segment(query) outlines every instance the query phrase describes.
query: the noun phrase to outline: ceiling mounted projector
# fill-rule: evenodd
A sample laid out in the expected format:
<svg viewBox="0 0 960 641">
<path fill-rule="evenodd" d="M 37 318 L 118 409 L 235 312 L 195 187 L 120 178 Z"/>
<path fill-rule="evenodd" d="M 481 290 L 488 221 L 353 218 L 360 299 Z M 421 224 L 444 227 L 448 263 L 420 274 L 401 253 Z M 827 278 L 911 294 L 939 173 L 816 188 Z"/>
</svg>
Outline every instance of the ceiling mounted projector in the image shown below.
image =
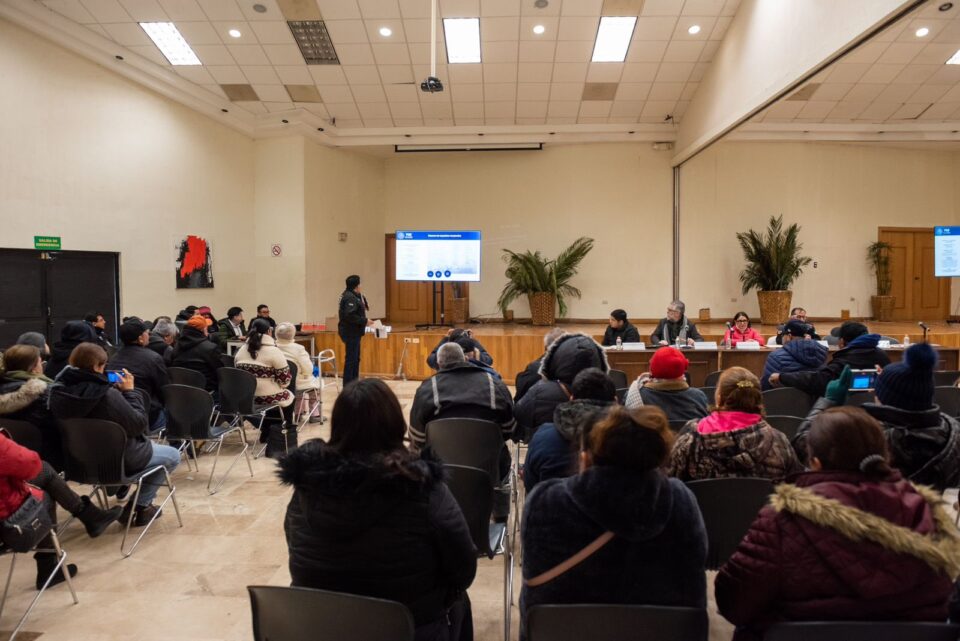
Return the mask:
<svg viewBox="0 0 960 641">
<path fill-rule="evenodd" d="M 420 83 L 421 92 L 432 93 L 442 92 L 444 90 L 444 86 L 439 78 L 430 75 L 428 78 Z"/>
</svg>

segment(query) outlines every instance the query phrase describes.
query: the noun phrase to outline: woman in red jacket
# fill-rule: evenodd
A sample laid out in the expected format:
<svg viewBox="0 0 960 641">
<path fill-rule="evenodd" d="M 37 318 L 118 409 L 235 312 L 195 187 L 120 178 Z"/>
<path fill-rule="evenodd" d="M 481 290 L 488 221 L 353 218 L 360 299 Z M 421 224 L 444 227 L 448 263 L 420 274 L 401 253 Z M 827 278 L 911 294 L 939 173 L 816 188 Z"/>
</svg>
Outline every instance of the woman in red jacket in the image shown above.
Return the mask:
<svg viewBox="0 0 960 641">
<path fill-rule="evenodd" d="M 755 341 L 762 346 L 764 345 L 764 339 L 757 331 L 752 328 L 752 324 L 750 319 L 746 312 L 741 311 L 734 315 L 732 328 L 728 329 L 723 338 L 724 345 L 731 347 L 735 347 L 738 343 L 746 341 Z"/>
<path fill-rule="evenodd" d="M 766 626 L 782 621 L 945 621 L 952 580 L 960 571 L 960 538 L 939 494 L 926 488 L 912 485 L 889 466 L 886 442 L 880 425 L 860 408 L 837 407 L 816 417 L 807 438 L 811 471 L 777 487 L 769 505 L 763 508 L 733 556 L 721 569 L 714 584 L 719 612 L 738 627 L 734 640 L 760 639 Z"/>
<path fill-rule="evenodd" d="M 90 538 L 98 537 L 120 515 L 122 508 L 118 506 L 105 511 L 92 504 L 89 497 L 77 495 L 47 462 L 41 460 L 37 453 L 19 445 L 7 436 L 6 432 L 0 430 L 0 522 L 15 512 L 31 494 L 45 502 L 54 524 L 56 524 L 56 506 L 60 505 L 84 524 Z M 36 552 L 35 557 L 37 565 L 36 589 L 40 589 L 57 564 L 55 552 Z M 58 573 L 51 581 L 51 586 L 64 581 L 62 574 Z M 37 547 L 51 549 L 53 544 L 46 538 Z M 69 563 L 68 567 L 71 577 L 77 573 L 77 566 Z"/>
</svg>

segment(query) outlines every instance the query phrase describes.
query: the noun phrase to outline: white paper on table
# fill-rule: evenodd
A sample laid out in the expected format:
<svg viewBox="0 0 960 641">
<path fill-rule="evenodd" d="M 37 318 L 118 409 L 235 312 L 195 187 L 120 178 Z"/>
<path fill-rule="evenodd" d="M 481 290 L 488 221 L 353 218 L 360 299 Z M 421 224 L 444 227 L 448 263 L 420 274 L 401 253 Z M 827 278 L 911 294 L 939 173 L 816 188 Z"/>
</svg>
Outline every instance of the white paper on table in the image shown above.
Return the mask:
<svg viewBox="0 0 960 641">
<path fill-rule="evenodd" d="M 752 340 L 738 342 L 735 346 L 735 349 L 742 350 L 759 350 L 761 346 L 760 346 L 759 342 Z"/>
<path fill-rule="evenodd" d="M 698 342 L 695 342 L 693 346 L 693 350 L 714 350 L 718 349 L 718 345 L 716 341 L 702 341 Z"/>
</svg>

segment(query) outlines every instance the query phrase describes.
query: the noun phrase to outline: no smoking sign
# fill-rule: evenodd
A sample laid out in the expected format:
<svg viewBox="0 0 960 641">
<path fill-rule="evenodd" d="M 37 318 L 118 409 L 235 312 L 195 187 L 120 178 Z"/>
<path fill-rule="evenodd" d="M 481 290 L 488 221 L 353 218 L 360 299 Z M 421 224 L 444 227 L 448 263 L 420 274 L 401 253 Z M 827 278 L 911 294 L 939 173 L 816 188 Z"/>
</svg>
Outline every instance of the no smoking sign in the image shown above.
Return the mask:
<svg viewBox="0 0 960 641">
<path fill-rule="evenodd" d="M 282 253 L 282 249 L 280 243 L 275 243 L 277 244 L 272 244 L 271 248 L 271 252 L 274 257 L 280 257 Z"/>
</svg>

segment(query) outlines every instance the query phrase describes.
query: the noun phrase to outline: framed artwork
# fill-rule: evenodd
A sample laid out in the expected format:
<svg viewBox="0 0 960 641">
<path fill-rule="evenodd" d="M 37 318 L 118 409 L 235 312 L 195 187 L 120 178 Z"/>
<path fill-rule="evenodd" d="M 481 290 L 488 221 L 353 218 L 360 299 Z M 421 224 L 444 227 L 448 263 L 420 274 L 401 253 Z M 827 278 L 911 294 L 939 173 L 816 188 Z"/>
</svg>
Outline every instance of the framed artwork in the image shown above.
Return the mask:
<svg viewBox="0 0 960 641">
<path fill-rule="evenodd" d="M 177 242 L 176 247 L 177 256 L 175 265 L 176 289 L 214 288 L 211 245 L 209 241 L 199 236 L 187 235 Z"/>
</svg>

